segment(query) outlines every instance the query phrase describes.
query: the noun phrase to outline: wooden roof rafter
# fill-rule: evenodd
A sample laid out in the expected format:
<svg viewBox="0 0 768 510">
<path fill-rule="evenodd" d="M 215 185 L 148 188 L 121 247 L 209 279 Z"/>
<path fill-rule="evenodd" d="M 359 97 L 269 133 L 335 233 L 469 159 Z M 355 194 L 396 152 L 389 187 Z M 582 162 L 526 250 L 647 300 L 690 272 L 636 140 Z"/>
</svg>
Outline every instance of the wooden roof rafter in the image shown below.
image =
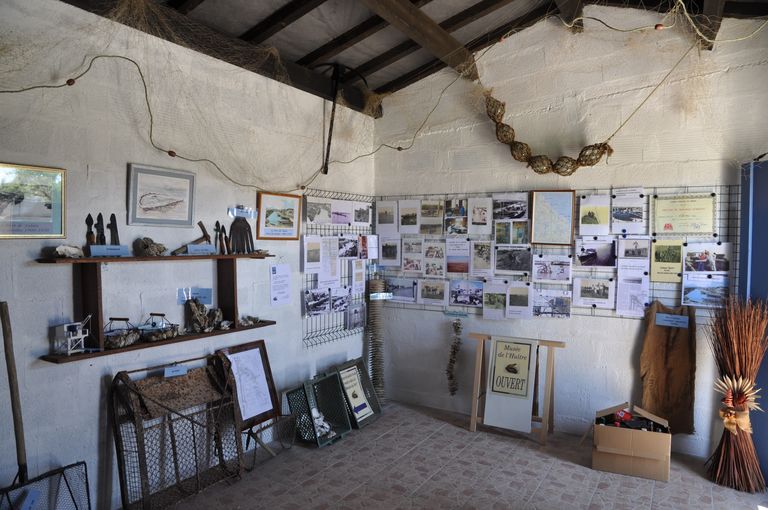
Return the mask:
<svg viewBox="0 0 768 510">
<path fill-rule="evenodd" d="M 472 55 L 455 39 L 426 14 L 414 6 L 407 0 L 363 0 L 361 1 L 378 15 L 386 20 L 394 27 L 439 59 L 460 72 L 465 74 L 471 80 L 477 79 L 477 70 Z"/>
<path fill-rule="evenodd" d="M 534 24 L 552 13 L 551 5 L 543 5 L 523 15 L 492 30 L 470 41 L 465 47 L 469 52 L 477 52 L 499 41 L 500 38 L 512 30 L 525 28 Z M 439 59 L 435 59 L 377 88 L 376 93 L 392 93 L 416 82 L 444 68 L 446 64 Z"/>
<path fill-rule="evenodd" d="M 323 4 L 327 0 L 292 0 L 271 14 L 240 36 L 241 39 L 255 44 L 259 44 L 265 41 L 292 23 L 296 21 L 311 11 Z"/>
<path fill-rule="evenodd" d="M 358 43 L 389 26 L 387 21 L 378 16 L 372 16 L 359 24 L 336 37 L 327 43 L 309 53 L 297 61 L 298 64 L 308 66 L 327 61 Z M 431 2 L 433 0 L 411 0 L 412 4 L 419 8 Z"/>
<path fill-rule="evenodd" d="M 412 40 L 407 40 L 402 43 L 367 61 L 356 68 L 358 75 L 349 75 L 344 78 L 343 82 L 355 82 L 359 80 L 359 75 L 368 76 L 384 68 L 418 50 L 420 46 Z M 473 22 L 478 20 L 509 4 L 515 0 L 482 0 L 441 22 L 439 26 L 449 34 Z"/>
</svg>

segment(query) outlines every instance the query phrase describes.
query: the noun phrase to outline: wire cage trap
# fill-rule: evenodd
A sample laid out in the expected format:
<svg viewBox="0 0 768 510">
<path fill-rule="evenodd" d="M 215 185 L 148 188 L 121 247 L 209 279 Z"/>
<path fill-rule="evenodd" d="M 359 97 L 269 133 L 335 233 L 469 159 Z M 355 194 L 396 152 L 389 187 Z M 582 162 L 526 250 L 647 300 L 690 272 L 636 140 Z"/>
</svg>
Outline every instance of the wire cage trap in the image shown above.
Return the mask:
<svg viewBox="0 0 768 510">
<path fill-rule="evenodd" d="M 0 490 L 0 510 L 14 510 L 18 509 L 33 510 L 89 510 L 91 507 L 86 463 L 82 461 L 53 470 L 21 484 L 14 485 Z"/>
<path fill-rule="evenodd" d="M 167 507 L 217 482 L 240 475 L 242 471 L 242 444 L 234 410 L 235 404 L 228 387 L 220 383 L 210 366 L 191 369 L 183 375 L 168 378 L 160 375 L 134 381 L 129 372 L 120 372 L 114 378 L 110 393 L 111 416 L 118 461 L 123 508 L 152 510 Z M 152 367 L 150 370 L 166 367 Z"/>
<path fill-rule="evenodd" d="M 301 386 L 287 392 L 287 398 L 290 409 L 296 420 L 296 432 L 299 439 L 305 442 L 315 443 L 319 447 L 327 446 L 340 439 L 352 430 L 338 372 L 334 372 L 330 374 L 318 376 L 306 382 Z M 323 426 L 320 422 L 324 422 L 327 426 Z"/>
</svg>

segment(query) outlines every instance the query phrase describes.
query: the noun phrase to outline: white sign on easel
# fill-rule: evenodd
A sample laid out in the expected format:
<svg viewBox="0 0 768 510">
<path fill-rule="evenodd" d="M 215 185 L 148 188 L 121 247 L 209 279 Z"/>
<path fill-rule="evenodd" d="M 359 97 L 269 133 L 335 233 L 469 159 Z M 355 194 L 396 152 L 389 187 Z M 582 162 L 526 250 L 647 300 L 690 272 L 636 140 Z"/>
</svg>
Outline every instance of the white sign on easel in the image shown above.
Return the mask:
<svg viewBox="0 0 768 510">
<path fill-rule="evenodd" d="M 492 336 L 491 341 L 491 348 L 488 366 L 488 375 L 483 424 L 527 433 L 531 432 L 531 423 L 537 350 L 538 342 L 534 340 Z"/>
</svg>

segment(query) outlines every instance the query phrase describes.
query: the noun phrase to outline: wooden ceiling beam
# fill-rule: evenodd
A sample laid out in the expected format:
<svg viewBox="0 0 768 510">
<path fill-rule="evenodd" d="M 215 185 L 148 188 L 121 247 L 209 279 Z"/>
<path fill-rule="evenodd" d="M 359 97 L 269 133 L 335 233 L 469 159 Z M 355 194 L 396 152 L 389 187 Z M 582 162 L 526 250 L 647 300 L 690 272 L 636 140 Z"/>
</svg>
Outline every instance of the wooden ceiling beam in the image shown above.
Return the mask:
<svg viewBox="0 0 768 510">
<path fill-rule="evenodd" d="M 289 25 L 302 17 L 312 10 L 323 4 L 326 0 L 293 0 L 283 6 L 240 36 L 240 39 L 256 44 L 262 43 Z"/>
<path fill-rule="evenodd" d="M 423 48 L 448 65 L 465 75 L 468 79 L 473 80 L 477 79 L 477 70 L 472 55 L 455 39 L 424 13 L 413 5 L 407 0 L 362 0 L 369 8 Z"/>
<path fill-rule="evenodd" d="M 164 8 L 169 20 L 178 29 L 176 34 L 185 47 L 266 77 L 273 79 L 327 100 L 334 100 L 334 88 L 332 79 L 290 61 L 279 59 L 267 59 L 257 65 L 246 65 L 253 62 L 254 45 L 218 32 L 170 8 Z M 372 115 L 367 109 L 367 94 L 361 89 L 351 84 L 341 84 L 338 91 L 344 96 L 345 105 L 354 110 Z M 115 0 L 61 0 L 66 3 L 100 15 L 106 15 L 115 4 Z M 217 47 L 227 48 L 223 51 L 216 51 Z M 142 30 L 138 25 L 132 28 Z M 381 116 L 380 110 L 375 116 Z"/>
<path fill-rule="evenodd" d="M 187 14 L 200 5 L 204 0 L 169 0 L 166 5 L 177 10 L 183 14 Z"/>
<path fill-rule="evenodd" d="M 715 39 L 719 30 L 723 16 L 725 4 L 725 0 L 704 0 L 703 7 L 701 15 L 694 18 L 700 29 L 707 39 L 711 40 Z M 714 44 L 700 37 L 703 49 L 712 51 Z"/>
<path fill-rule="evenodd" d="M 551 13 L 549 5 L 543 5 L 485 34 L 474 39 L 466 45 L 466 49 L 471 52 L 477 52 L 497 42 L 503 36 L 514 30 L 521 30 L 534 24 Z M 376 89 L 376 93 L 391 93 L 406 87 L 444 68 L 446 64 L 439 59 L 435 59 L 387 83 Z"/>
<path fill-rule="evenodd" d="M 363 63 L 355 69 L 356 73 L 350 73 L 344 78 L 344 82 L 357 82 L 361 76 L 368 76 L 386 67 L 419 49 L 419 45 L 412 40 L 408 40 Z M 509 4 L 515 0 L 482 0 L 441 22 L 439 26 L 448 33 L 453 32 L 480 19 Z"/>
<path fill-rule="evenodd" d="M 560 12 L 560 17 L 562 21 L 568 25 L 572 25 L 571 30 L 576 33 L 583 31 L 583 20 L 574 21 L 581 17 L 583 7 L 582 0 L 554 0 Z"/>
<path fill-rule="evenodd" d="M 301 65 L 309 66 L 327 61 L 349 48 L 389 26 L 387 21 L 378 16 L 372 16 L 356 26 L 341 34 L 327 43 L 309 53 L 296 62 Z M 412 4 L 419 8 L 431 2 L 433 0 L 411 0 Z"/>
</svg>

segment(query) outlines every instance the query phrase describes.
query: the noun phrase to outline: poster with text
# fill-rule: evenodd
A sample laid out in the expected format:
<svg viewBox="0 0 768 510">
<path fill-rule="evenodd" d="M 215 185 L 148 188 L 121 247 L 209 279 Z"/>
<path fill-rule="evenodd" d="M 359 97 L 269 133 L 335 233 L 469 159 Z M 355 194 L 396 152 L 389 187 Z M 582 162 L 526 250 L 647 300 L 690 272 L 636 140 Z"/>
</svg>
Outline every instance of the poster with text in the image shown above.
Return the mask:
<svg viewBox="0 0 768 510">
<path fill-rule="evenodd" d="M 484 414 L 483 421 L 484 425 L 498 427 L 526 433 L 531 432 L 531 420 L 533 400 L 534 368 L 536 364 L 537 348 L 538 342 L 534 340 L 494 336 L 491 340 L 491 360 L 488 372 Z"/>
</svg>

